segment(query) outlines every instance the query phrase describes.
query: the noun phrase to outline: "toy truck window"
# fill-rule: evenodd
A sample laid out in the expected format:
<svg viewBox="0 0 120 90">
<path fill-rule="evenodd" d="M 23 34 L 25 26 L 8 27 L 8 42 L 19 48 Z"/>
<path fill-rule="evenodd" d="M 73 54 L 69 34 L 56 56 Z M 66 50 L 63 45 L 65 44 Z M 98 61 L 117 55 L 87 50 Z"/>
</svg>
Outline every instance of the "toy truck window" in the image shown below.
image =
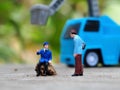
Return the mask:
<svg viewBox="0 0 120 90">
<path fill-rule="evenodd" d="M 99 25 L 100 27 L 99 21 L 94 21 L 96 20 L 92 21 L 94 20 L 87 20 L 84 30 L 84 31 L 91 32 L 98 32 L 99 30 Z"/>
<path fill-rule="evenodd" d="M 72 29 L 76 30 L 77 34 L 78 34 L 80 27 L 80 23 L 76 23 L 78 24 L 75 24 L 68 26 L 64 36 L 65 39 L 70 39 L 71 37 L 70 36 L 70 32 Z"/>
</svg>

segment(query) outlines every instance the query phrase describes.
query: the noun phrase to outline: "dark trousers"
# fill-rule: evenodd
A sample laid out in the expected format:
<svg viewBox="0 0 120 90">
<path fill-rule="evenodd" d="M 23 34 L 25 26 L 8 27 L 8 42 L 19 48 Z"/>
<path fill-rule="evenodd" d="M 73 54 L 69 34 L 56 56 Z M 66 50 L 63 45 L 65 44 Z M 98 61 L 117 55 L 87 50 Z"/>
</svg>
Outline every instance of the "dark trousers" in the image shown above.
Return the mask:
<svg viewBox="0 0 120 90">
<path fill-rule="evenodd" d="M 83 55 L 79 54 L 75 57 L 75 74 L 83 74 L 83 70 L 82 61 L 82 56 Z"/>
<path fill-rule="evenodd" d="M 41 62 L 39 63 L 38 64 L 38 69 L 37 73 L 40 74 L 41 74 L 40 69 L 41 71 L 41 66 L 44 66 L 44 72 L 42 72 L 46 75 L 48 71 L 48 62 Z"/>
</svg>

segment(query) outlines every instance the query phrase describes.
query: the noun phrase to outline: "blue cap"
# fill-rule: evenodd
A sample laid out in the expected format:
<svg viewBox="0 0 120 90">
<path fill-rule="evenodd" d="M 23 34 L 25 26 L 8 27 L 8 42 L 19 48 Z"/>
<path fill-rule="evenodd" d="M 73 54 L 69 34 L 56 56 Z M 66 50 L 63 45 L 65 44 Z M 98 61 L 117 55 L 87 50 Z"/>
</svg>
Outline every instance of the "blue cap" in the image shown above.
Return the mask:
<svg viewBox="0 0 120 90">
<path fill-rule="evenodd" d="M 50 44 L 48 42 L 44 42 L 43 45 L 44 46 Z"/>
</svg>

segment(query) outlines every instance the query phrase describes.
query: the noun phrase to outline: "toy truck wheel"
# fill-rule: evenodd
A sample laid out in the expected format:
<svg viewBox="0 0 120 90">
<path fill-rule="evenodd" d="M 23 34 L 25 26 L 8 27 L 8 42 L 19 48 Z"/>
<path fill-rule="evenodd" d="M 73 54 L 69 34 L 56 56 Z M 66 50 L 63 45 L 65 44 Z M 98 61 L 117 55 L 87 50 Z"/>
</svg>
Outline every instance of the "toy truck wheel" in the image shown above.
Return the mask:
<svg viewBox="0 0 120 90">
<path fill-rule="evenodd" d="M 99 58 L 100 58 L 98 53 L 97 53 L 93 51 L 90 51 L 86 53 L 85 60 L 85 66 L 90 67 L 96 67 L 97 66 L 99 62 Z"/>
</svg>

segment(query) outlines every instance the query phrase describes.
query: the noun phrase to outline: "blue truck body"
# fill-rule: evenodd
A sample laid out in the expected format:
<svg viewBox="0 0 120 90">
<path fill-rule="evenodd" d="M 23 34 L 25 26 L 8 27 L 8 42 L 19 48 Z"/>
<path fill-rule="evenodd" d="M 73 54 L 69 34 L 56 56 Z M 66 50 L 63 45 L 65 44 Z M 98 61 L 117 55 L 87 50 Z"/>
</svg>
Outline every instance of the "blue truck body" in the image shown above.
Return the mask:
<svg viewBox="0 0 120 90">
<path fill-rule="evenodd" d="M 69 28 L 75 28 L 78 35 L 85 41 L 86 45 L 86 47 L 84 51 L 83 49 L 82 60 L 83 64 L 86 66 L 92 67 L 96 66 L 100 63 L 104 65 L 117 65 L 119 64 L 120 54 L 120 26 L 109 17 L 107 16 L 102 16 L 98 17 L 90 17 L 74 19 L 68 20 L 65 25 L 62 31 L 61 37 L 60 40 L 61 47 L 60 52 L 60 62 L 64 63 L 68 65 L 75 65 L 75 61 L 73 55 L 73 50 L 74 46 L 73 44 L 73 40 L 70 38 L 69 33 L 71 29 Z"/>
</svg>

